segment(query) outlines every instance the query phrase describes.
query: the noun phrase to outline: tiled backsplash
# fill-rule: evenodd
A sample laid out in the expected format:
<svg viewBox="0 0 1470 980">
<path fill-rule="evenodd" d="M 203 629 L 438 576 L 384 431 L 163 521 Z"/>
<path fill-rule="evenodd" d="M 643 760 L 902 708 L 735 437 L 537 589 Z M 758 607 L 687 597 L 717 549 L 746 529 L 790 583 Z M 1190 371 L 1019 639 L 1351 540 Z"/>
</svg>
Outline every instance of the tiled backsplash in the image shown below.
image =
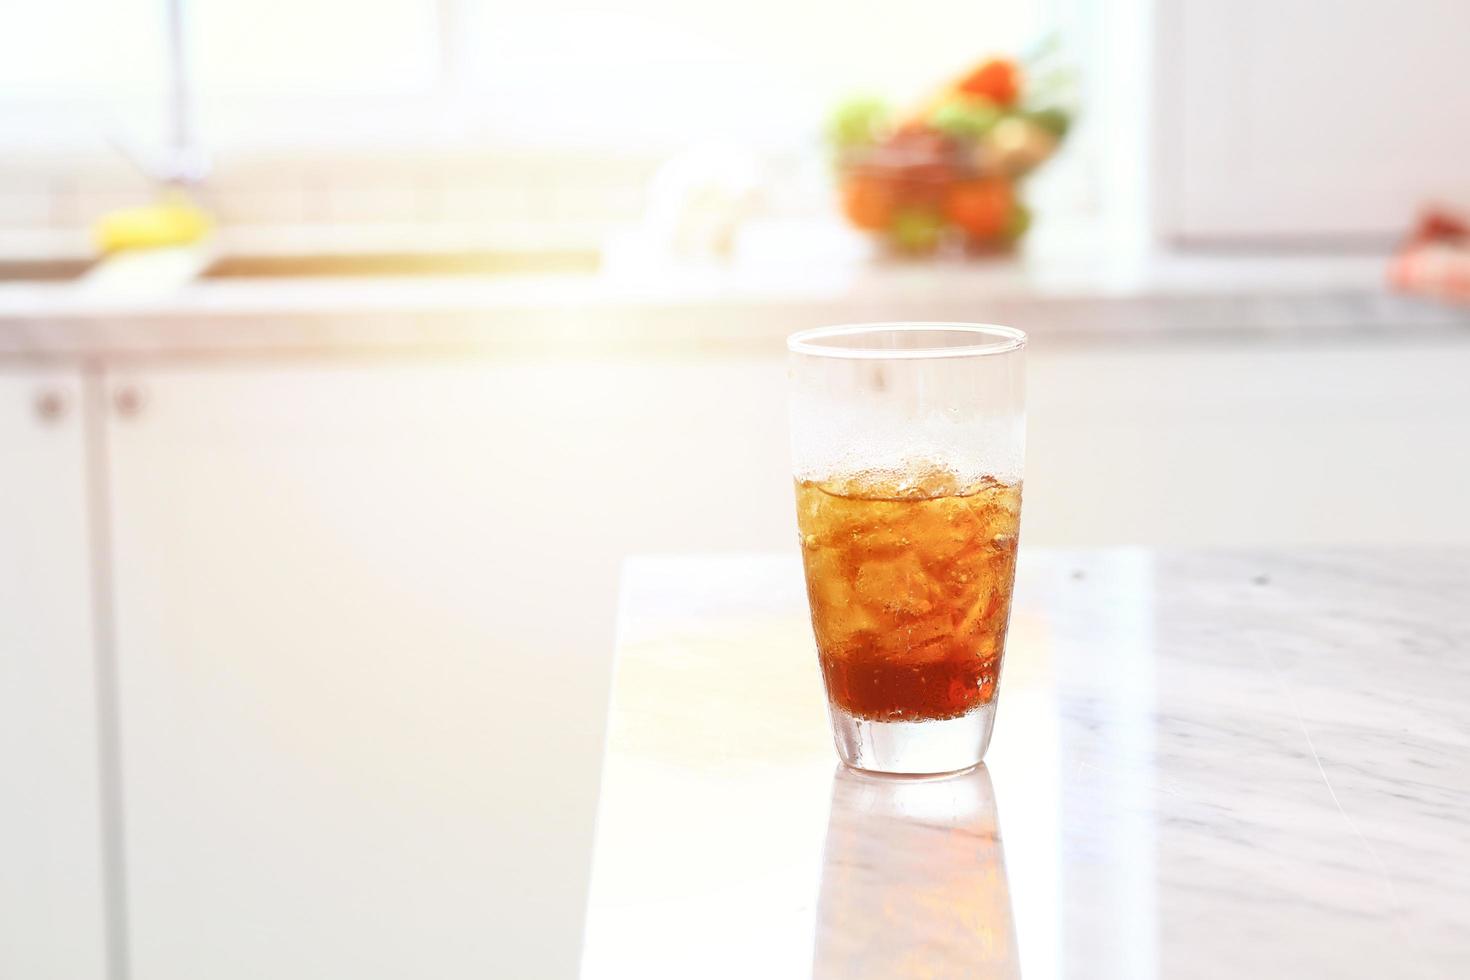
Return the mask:
<svg viewBox="0 0 1470 980">
<path fill-rule="evenodd" d="M 444 153 L 386 153 L 372 156 L 297 152 L 277 157 L 261 155 L 216 160 L 198 194 L 224 225 L 282 225 L 318 222 L 338 224 L 399 222 L 534 221 L 622 222 L 635 218 L 641 212 L 645 188 L 659 161 L 586 154 L 527 152 L 468 153 L 449 150 Z M 0 229 L 80 229 L 108 210 L 148 203 L 155 194 L 154 185 L 119 157 L 103 155 L 91 158 L 38 156 L 0 160 Z"/>
</svg>

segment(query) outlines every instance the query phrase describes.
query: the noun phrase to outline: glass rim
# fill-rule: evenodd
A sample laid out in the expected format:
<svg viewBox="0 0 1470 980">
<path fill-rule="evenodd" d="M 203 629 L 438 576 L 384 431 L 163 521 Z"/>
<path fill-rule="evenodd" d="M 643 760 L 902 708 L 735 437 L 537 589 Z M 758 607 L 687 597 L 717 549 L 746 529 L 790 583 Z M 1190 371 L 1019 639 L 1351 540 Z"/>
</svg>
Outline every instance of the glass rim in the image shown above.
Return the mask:
<svg viewBox="0 0 1470 980">
<path fill-rule="evenodd" d="M 833 325 L 798 331 L 787 338 L 788 352 L 821 357 L 861 359 L 897 359 L 988 356 L 1018 351 L 1026 347 L 1027 337 L 1024 331 L 1008 326 L 967 322 L 925 321 L 894 321 Z M 986 340 L 974 343 L 960 343 L 938 347 L 910 348 L 883 347 L 873 348 L 847 347 L 822 343 L 833 338 L 858 336 L 866 333 L 938 331 L 957 332 Z"/>
</svg>

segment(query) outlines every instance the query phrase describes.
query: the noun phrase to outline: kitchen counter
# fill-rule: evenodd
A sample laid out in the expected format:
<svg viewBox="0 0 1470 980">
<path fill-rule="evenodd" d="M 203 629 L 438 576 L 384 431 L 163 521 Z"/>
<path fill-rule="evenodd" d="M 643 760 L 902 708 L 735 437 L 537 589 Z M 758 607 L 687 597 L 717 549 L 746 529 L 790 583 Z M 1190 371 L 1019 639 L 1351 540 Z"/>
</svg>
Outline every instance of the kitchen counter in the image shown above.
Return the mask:
<svg viewBox="0 0 1470 980">
<path fill-rule="evenodd" d="M 641 558 L 627 564 L 583 958 L 584 977 L 1221 977 L 1459 977 L 1470 968 L 1470 553 L 1462 551 L 1051 552 L 1024 549 L 995 737 L 985 766 L 960 778 L 911 781 L 858 776 L 834 761 L 796 556 Z"/>
<path fill-rule="evenodd" d="M 894 319 L 991 321 L 1024 325 L 1037 343 L 1061 345 L 1139 343 L 1470 343 L 1470 311 L 1385 292 L 1383 256 L 1218 256 L 1127 258 L 1089 251 L 982 262 L 903 263 L 821 252 L 782 260 L 773 247 L 765 257 L 731 265 L 609 262 L 598 274 L 242 279 L 196 279 L 206 260 L 194 254 L 125 256 L 134 269 L 100 269 L 73 283 L 0 283 L 0 358 L 44 360 L 186 354 L 313 354 L 344 351 L 557 352 L 677 350 L 766 353 L 782 350 L 783 337 L 799 328 L 828 323 Z"/>
</svg>

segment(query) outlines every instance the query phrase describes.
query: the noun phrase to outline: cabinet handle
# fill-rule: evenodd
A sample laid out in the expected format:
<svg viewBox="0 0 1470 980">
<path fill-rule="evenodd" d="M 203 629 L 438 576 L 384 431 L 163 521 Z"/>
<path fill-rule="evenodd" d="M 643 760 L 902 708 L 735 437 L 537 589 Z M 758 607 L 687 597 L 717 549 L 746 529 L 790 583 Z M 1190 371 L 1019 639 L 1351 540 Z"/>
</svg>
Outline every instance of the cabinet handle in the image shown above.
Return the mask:
<svg viewBox="0 0 1470 980">
<path fill-rule="evenodd" d="M 66 415 L 68 408 L 68 400 L 65 392 L 57 388 L 47 388 L 37 392 L 33 404 L 36 416 L 43 424 L 52 425 L 59 423 Z"/>
<path fill-rule="evenodd" d="M 122 385 L 114 390 L 112 399 L 115 412 L 120 418 L 131 419 L 140 415 L 143 409 L 145 400 L 141 389 L 134 385 Z"/>
</svg>

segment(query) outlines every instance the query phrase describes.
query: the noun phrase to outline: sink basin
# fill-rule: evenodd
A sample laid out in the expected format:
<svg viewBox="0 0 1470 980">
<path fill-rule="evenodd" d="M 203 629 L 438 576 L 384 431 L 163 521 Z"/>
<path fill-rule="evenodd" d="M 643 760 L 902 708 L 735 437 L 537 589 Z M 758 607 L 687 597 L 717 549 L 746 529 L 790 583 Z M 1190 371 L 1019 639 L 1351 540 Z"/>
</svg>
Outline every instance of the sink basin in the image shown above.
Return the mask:
<svg viewBox="0 0 1470 980">
<path fill-rule="evenodd" d="M 207 279 L 254 278 L 529 275 L 548 274 L 589 274 L 597 271 L 601 256 L 595 251 L 560 250 L 553 251 L 398 253 L 385 252 L 297 255 L 238 255 L 221 257 L 205 268 L 199 277 Z"/>
<path fill-rule="evenodd" d="M 0 260 L 0 282 L 59 282 L 77 279 L 96 265 L 96 259 L 87 258 L 61 259 L 24 259 Z"/>
</svg>

